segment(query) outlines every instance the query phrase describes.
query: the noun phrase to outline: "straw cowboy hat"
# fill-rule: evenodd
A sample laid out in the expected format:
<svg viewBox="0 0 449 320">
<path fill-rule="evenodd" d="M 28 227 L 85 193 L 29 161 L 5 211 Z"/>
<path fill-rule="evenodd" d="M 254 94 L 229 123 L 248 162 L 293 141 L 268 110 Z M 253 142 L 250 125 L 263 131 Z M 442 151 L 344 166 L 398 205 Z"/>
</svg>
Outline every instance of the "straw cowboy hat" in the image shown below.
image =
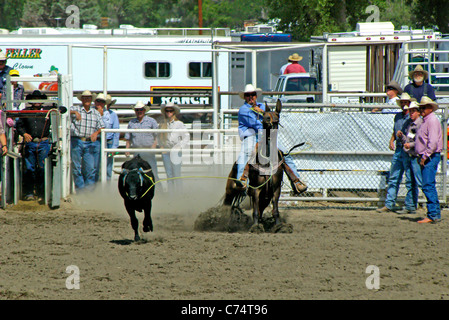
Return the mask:
<svg viewBox="0 0 449 320">
<path fill-rule="evenodd" d="M 419 105 L 416 101 L 412 101 L 409 106 L 405 106 L 404 108 L 405 110 L 414 109 L 419 109 Z"/>
<path fill-rule="evenodd" d="M 170 107 L 174 109 L 175 111 L 175 115 L 178 115 L 180 113 L 180 109 L 177 105 L 172 102 L 168 102 L 168 103 L 162 106 L 161 108 L 161 112 L 164 116 L 165 114 L 165 109 L 168 107 Z"/>
<path fill-rule="evenodd" d="M 428 72 L 426 70 L 425 71 L 421 65 L 417 65 L 414 70 L 413 70 L 409 72 L 409 76 L 413 81 L 413 77 L 416 72 L 422 72 L 424 76 L 424 81 L 428 79 Z"/>
<path fill-rule="evenodd" d="M 34 91 L 26 96 L 25 100 L 46 100 L 47 98 L 47 96 L 46 95 L 41 93 L 42 92 L 38 90 L 34 90 Z"/>
<path fill-rule="evenodd" d="M 252 84 L 247 84 L 245 87 L 244 91 L 240 92 L 239 93 L 240 98 L 243 99 L 244 99 L 244 97 L 245 93 L 249 93 L 256 92 L 256 93 L 258 97 L 261 93 L 263 91 L 259 88 L 255 88 Z"/>
<path fill-rule="evenodd" d="M 390 88 L 394 88 L 392 89 L 397 90 L 399 95 L 401 95 L 403 92 L 402 88 L 400 86 L 396 81 L 392 80 L 393 81 L 390 81 L 386 87 L 387 91 Z"/>
<path fill-rule="evenodd" d="M 92 93 L 91 91 L 87 90 L 83 91 L 82 93 L 77 95 L 78 100 L 82 101 L 81 98 L 84 97 L 92 97 L 92 100 L 95 101 L 97 95 Z"/>
<path fill-rule="evenodd" d="M 423 96 L 420 103 L 419 102 L 419 106 L 426 106 L 428 105 L 432 106 L 434 112 L 435 111 L 438 109 L 438 104 L 428 97 L 427 96 Z"/>
<path fill-rule="evenodd" d="M 107 98 L 106 97 L 103 93 L 99 93 L 96 97 L 95 100 L 101 100 L 105 102 L 105 103 L 107 102 Z"/>
<path fill-rule="evenodd" d="M 412 102 L 415 101 L 416 103 L 416 99 L 411 97 L 410 96 L 407 92 L 403 92 L 401 96 L 400 95 L 400 99 L 396 100 L 396 104 L 397 102 L 398 106 L 401 106 L 400 102 L 403 101 L 408 101 Z"/>
<path fill-rule="evenodd" d="M 149 111 L 150 109 L 150 107 L 142 102 L 143 101 L 138 101 L 133 107 L 134 111 L 136 109 L 140 109 L 144 108 L 145 109 L 145 113 Z"/>
<path fill-rule="evenodd" d="M 7 60 L 6 54 L 2 51 L 0 51 L 0 61 Z"/>
<path fill-rule="evenodd" d="M 288 60 L 291 61 L 296 61 L 298 62 L 302 60 L 304 58 L 301 56 L 298 55 L 300 54 L 294 53 L 293 55 L 289 56 Z"/>
<path fill-rule="evenodd" d="M 112 100 L 111 94 L 110 96 L 109 93 L 106 97 L 106 104 L 110 107 L 114 105 L 116 103 L 117 99 Z"/>
</svg>

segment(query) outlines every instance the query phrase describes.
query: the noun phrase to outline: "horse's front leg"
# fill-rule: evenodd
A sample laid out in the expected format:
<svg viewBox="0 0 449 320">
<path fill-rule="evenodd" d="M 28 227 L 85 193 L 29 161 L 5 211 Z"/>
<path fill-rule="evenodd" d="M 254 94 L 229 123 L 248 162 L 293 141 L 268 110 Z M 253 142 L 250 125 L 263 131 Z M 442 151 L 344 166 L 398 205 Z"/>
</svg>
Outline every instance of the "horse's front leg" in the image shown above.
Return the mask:
<svg viewBox="0 0 449 320">
<path fill-rule="evenodd" d="M 279 211 L 278 206 L 279 196 L 274 195 L 272 199 L 272 205 L 273 209 L 272 210 L 272 215 L 274 219 L 275 217 L 275 224 L 278 225 L 281 223 Z"/>
<path fill-rule="evenodd" d="M 262 213 L 259 208 L 260 198 L 260 194 L 261 194 L 260 190 L 256 190 L 254 191 L 253 204 L 253 226 L 256 225 L 257 225 L 261 222 L 262 216 L 261 217 Z"/>
</svg>

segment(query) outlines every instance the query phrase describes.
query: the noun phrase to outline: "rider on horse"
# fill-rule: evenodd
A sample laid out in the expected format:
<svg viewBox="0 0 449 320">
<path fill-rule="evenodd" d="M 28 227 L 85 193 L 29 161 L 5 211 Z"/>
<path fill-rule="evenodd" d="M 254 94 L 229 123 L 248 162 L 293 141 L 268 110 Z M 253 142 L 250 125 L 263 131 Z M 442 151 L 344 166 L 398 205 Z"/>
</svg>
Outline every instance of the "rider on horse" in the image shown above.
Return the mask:
<svg viewBox="0 0 449 320">
<path fill-rule="evenodd" d="M 263 127 L 262 123 L 263 113 L 266 107 L 262 104 L 257 102 L 257 95 L 262 91 L 250 84 L 247 84 L 244 91 L 239 93 L 239 96 L 246 101 L 240 108 L 238 113 L 239 129 L 239 134 L 242 144 L 240 154 L 237 163 L 237 176 L 240 180 L 236 181 L 237 187 L 241 189 L 245 189 L 247 183 L 249 167 L 249 163 L 248 162 L 258 142 L 259 137 L 258 133 Z M 285 155 L 283 163 L 284 169 L 291 183 L 292 187 L 293 193 L 297 195 L 307 190 L 307 186 L 299 178 L 296 167 L 291 156 L 289 155 Z M 279 149 L 283 150 L 282 146 L 279 146 Z"/>
</svg>

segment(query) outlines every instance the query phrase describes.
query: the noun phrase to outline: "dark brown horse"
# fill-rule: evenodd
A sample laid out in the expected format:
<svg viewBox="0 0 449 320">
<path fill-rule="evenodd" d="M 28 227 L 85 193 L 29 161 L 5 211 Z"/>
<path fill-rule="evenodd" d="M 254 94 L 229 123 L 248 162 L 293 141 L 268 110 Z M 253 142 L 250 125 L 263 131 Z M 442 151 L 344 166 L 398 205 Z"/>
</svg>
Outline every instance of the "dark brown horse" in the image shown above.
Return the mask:
<svg viewBox="0 0 449 320">
<path fill-rule="evenodd" d="M 278 203 L 280 196 L 284 169 L 283 168 L 283 154 L 277 150 L 277 131 L 279 124 L 279 117 L 282 107 L 282 103 L 278 100 L 275 111 L 271 111 L 267 104 L 263 117 L 263 133 L 249 161 L 248 184 L 247 194 L 252 201 L 253 217 L 253 226 L 261 226 L 263 212 L 271 202 L 273 207 L 272 214 L 276 224 L 281 224 L 278 207 Z M 235 182 L 237 167 L 235 163 L 227 180 L 225 199 L 223 204 L 232 206 L 233 208 L 238 207 L 246 192 L 238 189 Z"/>
</svg>

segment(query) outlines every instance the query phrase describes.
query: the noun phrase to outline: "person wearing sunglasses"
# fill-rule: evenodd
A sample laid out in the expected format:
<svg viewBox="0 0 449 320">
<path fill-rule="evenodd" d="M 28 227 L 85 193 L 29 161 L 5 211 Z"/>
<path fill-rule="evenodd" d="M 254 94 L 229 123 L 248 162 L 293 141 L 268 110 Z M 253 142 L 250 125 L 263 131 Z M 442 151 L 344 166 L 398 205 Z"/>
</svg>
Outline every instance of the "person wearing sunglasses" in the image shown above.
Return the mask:
<svg viewBox="0 0 449 320">
<path fill-rule="evenodd" d="M 239 95 L 245 102 L 240 108 L 238 114 L 239 128 L 239 135 L 242 142 L 241 149 L 237 162 L 237 179 L 236 183 L 237 187 L 242 190 L 246 188 L 247 174 L 247 170 L 245 168 L 256 145 L 259 139 L 258 132 L 263 129 L 262 119 L 266 107 L 262 104 L 257 102 L 257 96 L 261 93 L 261 89 L 255 87 L 251 84 L 246 84 L 244 91 L 240 92 Z M 307 190 L 307 185 L 298 177 L 297 169 L 291 156 L 287 155 L 284 159 L 284 168 L 291 183 L 293 195 L 299 195 Z M 279 140 L 278 143 L 278 147 L 281 151 L 285 151 Z"/>
<path fill-rule="evenodd" d="M 136 118 L 130 120 L 127 129 L 158 129 L 158 125 L 155 119 L 145 114 L 150 110 L 149 106 L 144 104 L 142 101 L 138 101 L 133 108 L 136 116 Z M 124 137 L 126 141 L 126 148 L 140 148 L 155 149 L 157 146 L 157 134 L 154 132 L 126 132 Z M 152 169 L 154 175 L 155 181 L 158 181 L 157 164 L 155 153 L 147 152 L 140 152 L 140 157 L 149 163 Z M 128 151 L 125 156 L 131 156 Z"/>
<path fill-rule="evenodd" d="M 167 180 L 168 192 L 173 194 L 174 192 L 178 193 L 182 191 L 182 179 L 175 179 L 181 176 L 182 153 L 181 149 L 187 145 L 190 139 L 190 134 L 186 131 L 184 132 L 175 131 L 171 132 L 166 132 L 158 134 L 158 138 L 160 146 L 165 149 L 173 149 L 169 152 L 162 152 L 162 158 L 168 181 Z M 162 119 L 159 126 L 160 129 L 177 129 L 186 130 L 186 125 L 176 117 L 181 113 L 179 107 L 173 103 L 169 102 L 161 107 Z"/>
<path fill-rule="evenodd" d="M 443 146 L 442 126 L 438 118 L 436 117 L 435 112 L 438 108 L 438 104 L 428 97 L 423 96 L 419 105 L 419 110 L 422 117 L 423 121 L 417 132 L 415 147 L 416 152 L 419 156 L 418 160 L 421 167 L 422 181 L 422 190 L 426 198 L 427 217 L 417 222 L 422 224 L 439 222 L 441 219 L 441 210 L 436 185 L 436 176 Z"/>
</svg>

